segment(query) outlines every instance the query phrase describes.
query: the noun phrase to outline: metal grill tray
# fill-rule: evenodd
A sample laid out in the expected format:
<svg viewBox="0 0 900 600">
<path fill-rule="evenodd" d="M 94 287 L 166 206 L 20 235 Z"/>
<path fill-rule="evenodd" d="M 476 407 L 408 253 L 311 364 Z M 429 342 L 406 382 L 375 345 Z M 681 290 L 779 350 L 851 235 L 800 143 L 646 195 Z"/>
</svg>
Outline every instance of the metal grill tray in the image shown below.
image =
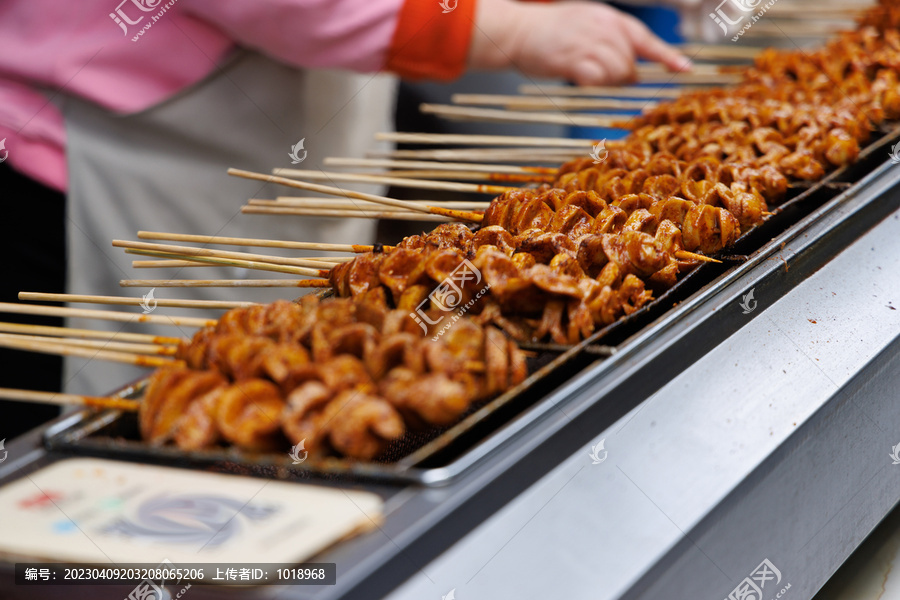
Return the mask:
<svg viewBox="0 0 900 600">
<path fill-rule="evenodd" d="M 461 421 L 450 427 L 410 432 L 390 446 L 376 462 L 363 462 L 334 457 L 310 458 L 300 465 L 293 465 L 287 449 L 281 454 L 249 452 L 232 447 L 186 452 L 173 446 L 152 446 L 140 440 L 136 414 L 115 410 L 96 412 L 84 409 L 76 422 L 67 421 L 61 429 L 49 428 L 45 434 L 44 443 L 49 450 L 85 455 L 132 460 L 285 480 L 311 478 L 338 478 L 423 483 L 436 480 L 425 473 L 453 460 L 454 451 L 461 441 L 487 436 L 489 429 L 501 426 L 509 416 L 509 409 L 525 408 L 515 401 L 539 397 L 528 393 L 550 382 L 549 375 L 555 374 L 554 381 L 563 382 L 586 366 L 585 359 L 606 353 L 603 347 L 595 347 L 585 353 L 580 352 L 588 345 L 586 341 L 561 353 L 544 351 L 535 359 L 528 358 L 530 376 L 522 383 L 490 401 L 473 408 Z M 126 398 L 139 398 L 147 382 L 146 378 L 123 389 L 114 395 Z M 567 375 L 559 376 L 562 369 Z"/>
<path fill-rule="evenodd" d="M 83 410 L 75 421 L 69 419 L 45 432 L 44 443 L 50 451 L 163 464 L 181 467 L 285 480 L 321 479 L 330 480 L 363 480 L 436 486 L 445 485 L 503 446 L 498 443 L 486 443 L 518 420 L 529 418 L 529 409 L 588 366 L 615 353 L 616 347 L 647 328 L 682 302 L 714 285 L 761 247 L 882 163 L 882 151 L 900 138 L 900 125 L 881 130 L 884 135 L 863 149 L 857 162 L 833 171 L 817 183 L 789 188 L 788 199 L 775 208 L 767 220 L 743 233 L 734 246 L 720 256 L 724 264 L 704 263 L 679 280 L 677 284 L 636 312 L 598 331 L 581 343 L 571 347 L 548 344 L 522 344 L 523 348 L 537 351 L 537 356 L 528 360 L 530 376 L 522 383 L 494 399 L 475 407 L 454 426 L 409 433 L 389 447 L 378 462 L 362 462 L 339 458 L 311 458 L 300 465 L 293 465 L 286 448 L 282 454 L 252 453 L 232 448 L 187 452 L 171 446 L 153 447 L 139 440 L 136 415 L 113 410 L 98 412 Z M 138 399 L 147 380 L 142 380 L 123 389 L 116 395 Z"/>
</svg>

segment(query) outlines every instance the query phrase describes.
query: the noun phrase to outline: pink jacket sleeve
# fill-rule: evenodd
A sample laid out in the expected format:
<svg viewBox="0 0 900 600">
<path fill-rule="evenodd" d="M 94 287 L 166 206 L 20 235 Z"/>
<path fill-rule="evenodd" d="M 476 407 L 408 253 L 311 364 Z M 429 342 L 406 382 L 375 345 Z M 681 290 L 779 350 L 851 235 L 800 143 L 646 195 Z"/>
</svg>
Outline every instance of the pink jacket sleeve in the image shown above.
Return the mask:
<svg viewBox="0 0 900 600">
<path fill-rule="evenodd" d="M 366 72 L 376 71 L 384 66 L 392 38 L 396 28 L 404 0 L 180 0 L 179 8 L 221 29 L 228 37 L 245 46 L 253 48 L 289 64 L 301 67 L 324 68 L 337 67 Z"/>
</svg>

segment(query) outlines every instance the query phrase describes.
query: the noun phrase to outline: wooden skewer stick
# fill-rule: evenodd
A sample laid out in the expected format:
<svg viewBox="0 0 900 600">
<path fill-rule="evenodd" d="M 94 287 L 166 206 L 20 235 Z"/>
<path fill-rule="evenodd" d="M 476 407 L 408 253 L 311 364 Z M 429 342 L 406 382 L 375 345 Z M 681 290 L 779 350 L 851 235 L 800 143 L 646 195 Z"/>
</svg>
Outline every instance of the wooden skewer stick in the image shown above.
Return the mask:
<svg viewBox="0 0 900 600">
<path fill-rule="evenodd" d="M 638 75 L 638 79 L 641 83 L 664 84 L 700 84 L 718 86 L 725 84 L 731 84 L 740 82 L 742 77 L 739 73 L 705 73 L 681 72 L 677 73 L 665 72 L 655 73 L 649 72 Z"/>
<path fill-rule="evenodd" d="M 203 327 L 215 325 L 218 321 L 208 319 L 162 315 L 130 313 L 111 311 L 104 311 L 89 309 L 8 303 L 0 303 L 0 313 L 23 314 L 95 319 L 122 322 L 130 322 L 189 327 Z"/>
<path fill-rule="evenodd" d="M 142 298 L 137 298 L 113 296 L 72 294 L 20 292 L 18 296 L 21 301 L 34 301 L 80 303 L 100 304 L 130 306 L 142 306 L 146 301 Z M 157 306 L 162 307 L 181 308 L 218 309 L 226 310 L 256 305 L 256 302 L 245 302 L 198 300 L 168 299 L 155 299 Z"/>
<path fill-rule="evenodd" d="M 760 47 L 737 45 L 723 45 L 689 44 L 691 43 L 679 46 L 682 52 L 696 59 L 703 59 L 707 58 L 716 59 L 752 59 L 765 49 Z"/>
<path fill-rule="evenodd" d="M 317 256 L 315 257 L 310 257 L 310 260 L 314 260 L 327 263 L 335 264 L 352 261 L 354 257 L 346 256 Z"/>
<path fill-rule="evenodd" d="M 475 142 L 472 146 L 462 143 L 455 143 L 462 148 L 443 148 L 431 149 L 380 151 L 374 150 L 366 152 L 366 157 L 375 158 L 407 159 L 412 158 L 418 160 L 422 159 L 452 162 L 453 161 L 470 163 L 475 162 L 491 162 L 504 161 L 508 162 L 553 163 L 550 168 L 558 168 L 558 162 L 573 156 L 580 156 L 583 150 L 584 144 L 579 143 L 577 147 L 560 147 L 552 146 L 542 147 L 526 146 L 522 147 L 504 146 L 493 146 L 489 143 Z M 474 156 L 474 158 L 449 158 L 454 154 L 464 156 Z M 429 143 L 444 144 L 443 140 Z M 464 135 L 462 134 L 433 134 L 437 135 Z M 486 145 L 491 147 L 479 147 Z"/>
<path fill-rule="evenodd" d="M 133 412 L 138 411 L 140 406 L 140 401 L 113 397 L 100 397 L 70 394 L 4 388 L 0 388 L 0 399 L 14 401 L 28 402 L 45 404 L 75 406 L 84 406 L 94 408 L 101 408 L 121 410 Z"/>
<path fill-rule="evenodd" d="M 404 216 L 414 216 L 421 218 L 430 215 L 392 207 L 386 210 L 377 209 L 373 210 L 367 206 L 347 206 L 343 208 L 314 208 L 303 204 L 297 205 L 289 201 L 252 199 L 248 201 L 248 206 L 284 208 L 291 208 L 304 211 L 304 214 L 319 215 L 344 216 L 350 214 L 356 216 L 372 218 L 393 218 L 392 215 Z M 486 209 L 490 204 L 485 202 L 480 210 Z"/>
<path fill-rule="evenodd" d="M 385 173 L 389 176 L 415 180 L 485 181 L 511 183 L 534 183 L 538 184 L 551 183 L 555 178 L 551 175 L 519 174 L 487 173 L 472 171 L 410 170 L 395 170 Z M 431 204 L 437 206 L 439 202 Z"/>
<path fill-rule="evenodd" d="M 107 350 L 99 350 L 88 348 L 84 348 L 53 342 L 37 342 L 17 339 L 17 337 L 10 334 L 0 334 L 0 347 L 46 354 L 81 357 L 91 359 L 95 359 L 147 367 L 178 366 L 184 365 L 184 361 L 163 357 L 151 356 Z"/>
<path fill-rule="evenodd" d="M 428 214 L 432 214 L 431 210 L 418 204 L 400 200 L 333 187 L 290 179 L 284 177 L 251 172 L 231 168 L 227 171 L 229 175 L 271 183 L 275 183 L 295 188 L 318 192 L 340 197 L 353 198 Z"/>
<path fill-rule="evenodd" d="M 799 23 L 795 20 L 788 22 L 769 17 L 756 23 L 752 28 L 745 31 L 744 36 L 764 37 L 782 37 L 786 34 L 807 38 L 829 38 L 842 31 L 849 30 L 851 26 L 832 25 L 823 23 Z"/>
<path fill-rule="evenodd" d="M 240 288 L 244 287 L 271 288 L 319 288 L 332 286 L 328 280 L 320 279 L 304 279 L 300 280 L 282 279 L 240 279 L 236 280 L 120 280 L 120 287 L 181 287 Z"/>
<path fill-rule="evenodd" d="M 463 145 L 459 148 L 448 148 L 382 151 L 368 151 L 365 156 L 372 158 L 405 159 L 474 163 L 488 163 L 500 161 L 523 163 L 542 164 L 550 163 L 550 168 L 558 169 L 559 163 L 582 155 L 584 146 L 577 148 L 548 147 L 544 148 L 528 147 L 489 147 L 467 146 Z M 444 142 L 433 142 L 439 144 Z"/>
<path fill-rule="evenodd" d="M 695 260 L 703 262 L 721 263 L 721 261 L 716 259 L 699 254 L 687 251 L 676 251 L 674 254 L 676 258 L 679 258 L 685 260 Z"/>
<path fill-rule="evenodd" d="M 136 260 L 132 261 L 132 268 L 168 268 L 205 267 L 215 266 L 207 263 L 185 260 Z"/>
<path fill-rule="evenodd" d="M 519 92 L 526 95 L 557 96 L 584 96 L 638 98 L 661 99 L 666 98 L 670 99 L 680 97 L 684 92 L 683 88 L 658 86 L 584 86 L 580 87 L 557 85 L 547 85 L 543 86 L 530 84 L 524 84 L 519 87 Z"/>
<path fill-rule="evenodd" d="M 449 105 L 423 104 L 419 107 L 422 113 L 435 115 L 454 120 L 505 123 L 543 123 L 587 127 L 604 127 L 620 129 L 630 129 L 627 116 L 596 115 L 577 113 L 555 113 L 533 112 L 478 108 Z"/>
<path fill-rule="evenodd" d="M 0 332 L 17 333 L 24 334 L 61 337 L 84 338 L 163 345 L 176 345 L 182 342 L 183 338 L 124 332 L 116 332 L 101 330 L 82 329 L 62 327 L 0 322 Z"/>
<path fill-rule="evenodd" d="M 867 6 L 861 6 L 857 4 L 853 6 L 842 5 L 830 5 L 817 3 L 814 10 L 811 10 L 809 6 L 800 6 L 788 4 L 778 4 L 771 9 L 772 16 L 784 16 L 790 14 L 796 14 L 802 16 L 811 16 L 810 13 L 813 12 L 817 15 L 821 16 L 826 15 L 836 15 L 848 17 L 856 16 L 863 13 L 868 6 L 874 6 L 874 4 L 867 4 Z"/>
<path fill-rule="evenodd" d="M 116 351 L 138 354 L 152 355 L 173 356 L 178 352 L 177 347 L 160 345 L 110 341 L 106 340 L 91 340 L 15 334 L 0 334 L 10 339 L 51 343 L 77 347 Z"/>
<path fill-rule="evenodd" d="M 168 260 L 133 260 L 131 265 L 135 268 L 173 268 L 196 267 L 215 267 L 221 265 L 214 263 L 196 263 L 189 261 L 172 259 Z M 319 257 L 315 259 L 325 263 L 334 264 L 351 260 L 351 257 L 344 258 Z"/>
<path fill-rule="evenodd" d="M 451 191 L 465 193 L 477 193 L 497 195 L 519 188 L 514 187 L 474 184 L 443 181 L 427 181 L 378 175 L 368 175 L 348 173 L 277 168 L 272 170 L 274 175 L 305 180 L 377 183 L 407 188 Z"/>
<path fill-rule="evenodd" d="M 145 239 L 167 241 L 194 242 L 207 244 L 278 248 L 304 250 L 313 250 L 337 252 L 365 253 L 372 251 L 374 247 L 370 245 L 342 244 L 288 241 L 248 238 L 211 236 L 144 231 L 138 231 L 138 238 Z M 384 246 L 391 249 L 394 247 Z"/>
<path fill-rule="evenodd" d="M 705 85 L 695 85 L 688 88 L 682 87 L 673 87 L 657 86 L 620 88 L 604 86 L 574 86 L 550 85 L 544 86 L 524 85 L 519 88 L 520 93 L 533 95 L 538 94 L 542 95 L 561 96 L 616 97 L 665 98 L 674 99 L 684 94 L 686 89 L 697 90 L 716 86 L 708 84 Z"/>
<path fill-rule="evenodd" d="M 372 151 L 366 155 L 375 158 L 404 159 L 426 159 L 438 161 L 467 161 L 471 164 L 490 163 L 500 160 L 511 162 L 553 164 L 555 169 L 559 164 L 582 155 L 585 151 L 547 148 L 539 150 L 529 148 L 496 150 L 471 148 L 467 149 L 396 150 L 388 152 Z"/>
<path fill-rule="evenodd" d="M 316 256 L 312 257 L 300 257 L 312 261 L 316 261 L 329 264 L 330 265 L 346 262 L 353 260 L 353 257 L 349 256 Z"/>
<path fill-rule="evenodd" d="M 276 198 L 277 205 L 291 206 L 324 210 L 340 210 L 345 209 L 369 211 L 373 208 L 370 204 L 357 202 L 351 200 L 320 198 L 302 198 L 286 196 L 280 196 Z M 491 203 L 484 201 L 467 201 L 432 203 L 416 201 L 410 202 L 416 202 L 424 206 L 435 205 L 444 208 L 467 210 L 483 210 Z M 408 209 L 389 206 L 379 206 L 376 210 L 382 212 L 409 212 Z M 263 200 L 254 200 L 250 202 L 263 202 Z"/>
<path fill-rule="evenodd" d="M 278 215 L 308 216 L 313 217 L 346 218 L 356 218 L 431 222 L 444 223 L 456 221 L 457 219 L 438 215 L 399 210 L 380 212 L 344 210 L 330 210 L 299 208 L 286 206 L 276 206 L 256 204 L 270 201 L 252 200 L 250 204 L 241 208 L 241 212 L 245 214 Z"/>
<path fill-rule="evenodd" d="M 787 33 L 791 33 L 795 24 L 801 24 L 801 35 L 808 33 L 815 34 L 816 30 L 814 27 L 821 27 L 827 32 L 833 33 L 837 30 L 848 30 L 855 29 L 854 16 L 846 14 L 817 14 L 813 15 L 793 12 L 781 14 L 773 14 L 766 19 L 771 19 L 771 24 L 778 23 Z"/>
<path fill-rule="evenodd" d="M 498 146 L 525 146 L 547 148 L 563 148 L 576 149 L 591 148 L 598 140 L 540 137 L 489 135 L 415 133 L 392 132 L 382 132 L 376 134 L 376 140 L 410 144 L 470 145 L 477 146 L 493 145 Z M 496 149 L 498 153 L 508 151 L 504 149 Z"/>
<path fill-rule="evenodd" d="M 679 74 L 690 74 L 708 76 L 716 75 L 722 73 L 723 68 L 728 68 L 728 65 L 695 63 L 690 69 L 676 71 L 672 71 L 660 63 L 637 63 L 634 68 L 638 74 L 656 74 L 660 73 L 672 75 Z"/>
<path fill-rule="evenodd" d="M 804 7 L 808 9 L 813 7 L 826 6 L 846 6 L 845 0 L 788 0 L 788 5 L 795 7 Z M 853 3 L 854 7 L 862 11 L 875 6 L 879 3 L 875 0 L 859 0 Z"/>
<path fill-rule="evenodd" d="M 821 13 L 817 10 L 815 11 L 797 12 L 783 11 L 779 12 L 773 11 L 772 15 L 767 15 L 767 21 L 774 22 L 791 27 L 797 24 L 803 25 L 802 29 L 809 31 L 814 31 L 816 26 L 824 26 L 839 27 L 843 29 L 855 28 L 855 19 L 853 15 L 836 13 Z"/>
<path fill-rule="evenodd" d="M 551 110 L 597 110 L 601 109 L 640 110 L 656 107 L 659 103 L 653 100 L 628 100 L 612 98 L 583 98 L 511 95 L 475 94 L 454 94 L 451 98 L 451 103 L 459 105 L 471 105 L 502 106 L 508 109 Z"/>
<path fill-rule="evenodd" d="M 464 221 L 480 222 L 484 218 L 481 214 L 462 211 L 457 211 L 435 207 L 423 207 L 417 204 L 385 197 L 306 182 L 298 181 L 281 177 L 235 169 L 229 169 L 228 174 L 239 177 L 283 185 L 331 195 L 353 198 L 381 204 L 408 208 L 413 211 L 445 216 Z"/>
<path fill-rule="evenodd" d="M 213 264 L 231 266 L 266 271 L 318 277 L 327 276 L 331 266 L 327 269 L 314 269 L 263 262 L 204 256 L 191 259 Z M 164 252 L 131 248 L 126 248 L 125 253 L 164 258 L 171 258 L 182 259 L 184 255 Z"/>
<path fill-rule="evenodd" d="M 198 262 L 187 260 L 178 260 L 173 259 L 169 260 L 136 260 L 132 261 L 132 268 L 174 268 L 197 267 L 214 267 L 219 265 L 205 262 Z M 308 260 L 329 264 L 329 265 L 352 260 L 350 257 L 308 257 Z"/>
<path fill-rule="evenodd" d="M 431 215 L 399 209 L 393 209 L 386 211 L 374 211 L 361 207 L 348 207 L 341 209 L 329 209 L 309 208 L 303 205 L 296 206 L 289 202 L 267 200 L 251 199 L 248 203 L 247 207 L 290 208 L 300 211 L 304 214 L 316 216 L 351 216 L 365 218 L 402 219 L 406 217 L 415 220 L 420 220 Z M 484 202 L 478 210 L 485 210 L 489 207 L 490 203 Z M 453 220 L 446 217 L 439 217 L 442 221 Z"/>
<path fill-rule="evenodd" d="M 151 243 L 147 242 L 136 242 L 124 240 L 112 240 L 112 246 L 117 247 L 157 251 L 188 256 L 192 261 L 199 257 L 209 257 L 256 261 L 282 265 L 314 268 L 312 269 L 331 268 L 332 264 L 305 258 L 295 258 L 239 252 L 216 250 L 187 246 Z"/>
<path fill-rule="evenodd" d="M 536 167 L 500 164 L 486 164 L 456 163 L 433 161 L 423 161 L 401 160 L 356 158 L 329 157 L 324 159 L 324 165 L 351 167 L 393 168 L 400 169 L 426 169 L 438 171 L 444 170 L 449 171 L 473 171 L 491 173 L 530 174 L 551 175 L 555 176 L 558 169 L 550 167 Z"/>
</svg>

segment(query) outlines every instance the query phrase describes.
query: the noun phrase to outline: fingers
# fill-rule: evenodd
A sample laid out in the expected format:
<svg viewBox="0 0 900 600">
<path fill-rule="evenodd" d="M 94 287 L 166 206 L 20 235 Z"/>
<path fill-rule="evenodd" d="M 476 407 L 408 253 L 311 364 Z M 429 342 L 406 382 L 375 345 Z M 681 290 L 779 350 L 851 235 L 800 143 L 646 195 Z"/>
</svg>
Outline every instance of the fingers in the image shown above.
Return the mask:
<svg viewBox="0 0 900 600">
<path fill-rule="evenodd" d="M 598 19 L 593 25 L 592 37 L 600 43 L 612 46 L 616 51 L 632 63 L 635 62 L 638 52 L 633 42 L 628 34 L 624 30 L 624 26 L 617 21 L 630 19 L 630 16 L 618 11 L 610 10 L 607 14 L 601 13 Z M 602 32 L 599 36 L 597 32 Z"/>
<path fill-rule="evenodd" d="M 662 63 L 671 70 L 676 71 L 690 70 L 691 61 L 651 32 L 643 23 L 630 16 L 615 12 L 612 16 L 604 14 L 604 21 L 600 29 L 608 33 L 588 46 L 588 54 L 571 66 L 570 78 L 578 85 L 611 85 L 633 83 L 637 78 L 635 59 L 639 57 Z"/>
<path fill-rule="evenodd" d="M 572 66 L 572 72 L 569 77 L 576 85 L 582 86 L 601 85 L 607 82 L 609 77 L 607 72 L 601 64 L 596 61 L 586 59 L 578 62 Z"/>
<path fill-rule="evenodd" d="M 634 82 L 637 77 L 635 62 L 633 56 L 618 52 L 614 49 L 600 47 L 600 50 L 606 50 L 601 57 L 597 57 L 598 60 L 602 60 L 603 65 L 609 76 L 608 81 L 595 83 L 589 85 L 616 84 L 622 84 Z"/>
<path fill-rule="evenodd" d="M 596 55 L 582 59 L 573 64 L 569 78 L 575 83 L 582 86 L 611 85 L 630 83 L 636 80 L 635 64 L 632 59 L 622 55 L 608 47 L 600 46 Z"/>
<path fill-rule="evenodd" d="M 534 5 L 506 0 L 482 0 L 483 9 L 477 13 L 480 31 L 494 43 L 492 48 L 481 48 L 478 34 L 473 36 L 470 52 L 470 67 L 495 68 L 509 63 L 530 75 L 568 78 L 580 85 L 610 85 L 628 83 L 636 79 L 636 59 L 640 57 L 662 63 L 671 70 L 690 70 L 690 61 L 675 49 L 662 41 L 637 20 L 605 5 L 573 2 L 548 5 Z M 509 2 L 507 11 L 488 11 L 490 2 Z"/>
<path fill-rule="evenodd" d="M 611 85 L 633 83 L 637 78 L 635 59 L 635 50 L 627 36 L 622 33 L 622 27 L 606 21 L 605 27 L 616 33 L 612 33 L 600 39 L 596 39 L 595 28 L 591 28 L 589 35 L 595 39 L 594 43 L 584 45 L 588 55 L 579 60 L 583 65 L 577 69 L 572 77 L 574 82 L 580 85 Z"/>
<path fill-rule="evenodd" d="M 692 66 L 690 59 L 652 33 L 645 25 L 636 19 L 628 17 L 623 19 L 625 31 L 639 57 L 661 63 L 673 71 L 689 71 Z"/>
</svg>

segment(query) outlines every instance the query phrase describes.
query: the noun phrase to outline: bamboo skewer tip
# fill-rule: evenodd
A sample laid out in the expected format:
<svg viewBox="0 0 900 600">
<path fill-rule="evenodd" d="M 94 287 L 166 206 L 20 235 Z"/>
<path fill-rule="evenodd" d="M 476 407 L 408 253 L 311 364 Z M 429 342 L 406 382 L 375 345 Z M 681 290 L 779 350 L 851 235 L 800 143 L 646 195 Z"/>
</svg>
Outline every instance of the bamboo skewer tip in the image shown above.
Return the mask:
<svg viewBox="0 0 900 600">
<path fill-rule="evenodd" d="M 703 262 L 720 263 L 720 265 L 722 261 L 700 254 L 688 251 L 682 251 L 677 251 L 674 253 L 675 257 L 685 260 L 694 260 Z"/>
<path fill-rule="evenodd" d="M 71 406 L 83 406 L 91 408 L 102 408 L 122 410 L 133 412 L 139 411 L 141 401 L 114 397 L 100 397 L 61 393 L 47 392 L 7 388 L 0 388 L 0 399 L 14 401 Z"/>
</svg>

